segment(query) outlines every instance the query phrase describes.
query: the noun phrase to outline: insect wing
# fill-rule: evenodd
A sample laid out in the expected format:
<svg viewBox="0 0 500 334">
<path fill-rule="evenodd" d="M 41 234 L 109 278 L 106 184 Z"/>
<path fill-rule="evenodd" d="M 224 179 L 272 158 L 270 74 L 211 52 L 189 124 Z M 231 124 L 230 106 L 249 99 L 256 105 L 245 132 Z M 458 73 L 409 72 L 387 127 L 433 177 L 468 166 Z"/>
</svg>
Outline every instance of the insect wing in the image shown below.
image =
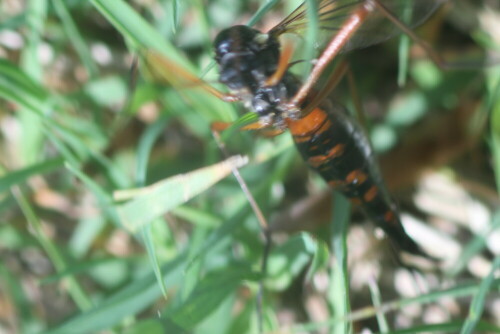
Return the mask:
<svg viewBox="0 0 500 334">
<path fill-rule="evenodd" d="M 339 29 L 354 10 L 359 6 L 366 2 L 366 0 L 318 0 L 318 12 L 319 28 L 320 32 L 317 47 L 323 47 Z M 376 8 L 369 16 L 359 29 L 343 48 L 343 52 L 365 47 L 379 43 L 396 35 L 401 33 L 400 29 L 391 22 L 382 11 Z M 380 3 L 384 6 L 396 17 L 410 27 L 414 27 L 425 21 L 445 0 L 380 0 Z M 307 3 L 303 3 L 281 22 L 268 32 L 277 36 L 286 33 L 293 33 L 303 35 L 307 29 L 308 25 L 307 14 Z"/>
</svg>

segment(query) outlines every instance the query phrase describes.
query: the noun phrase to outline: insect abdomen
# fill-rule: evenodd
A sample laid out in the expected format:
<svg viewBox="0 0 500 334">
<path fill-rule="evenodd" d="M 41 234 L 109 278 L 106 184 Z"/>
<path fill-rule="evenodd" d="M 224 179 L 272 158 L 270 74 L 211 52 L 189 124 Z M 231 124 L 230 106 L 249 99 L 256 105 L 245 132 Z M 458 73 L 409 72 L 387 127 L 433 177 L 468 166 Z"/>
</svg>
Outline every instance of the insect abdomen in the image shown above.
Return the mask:
<svg viewBox="0 0 500 334">
<path fill-rule="evenodd" d="M 415 254 L 423 254 L 420 248 L 406 233 L 399 219 L 395 205 L 387 193 L 383 184 L 372 156 L 372 150 L 367 139 L 362 130 L 358 128 L 341 107 L 337 106 L 335 110 L 328 112 L 320 108 L 315 109 L 303 118 L 298 120 L 289 120 L 288 124 L 296 145 L 303 158 L 309 166 L 319 173 L 331 187 L 341 192 L 354 203 L 361 206 L 371 220 L 383 229 L 389 236 L 391 240 L 399 249 Z"/>
</svg>

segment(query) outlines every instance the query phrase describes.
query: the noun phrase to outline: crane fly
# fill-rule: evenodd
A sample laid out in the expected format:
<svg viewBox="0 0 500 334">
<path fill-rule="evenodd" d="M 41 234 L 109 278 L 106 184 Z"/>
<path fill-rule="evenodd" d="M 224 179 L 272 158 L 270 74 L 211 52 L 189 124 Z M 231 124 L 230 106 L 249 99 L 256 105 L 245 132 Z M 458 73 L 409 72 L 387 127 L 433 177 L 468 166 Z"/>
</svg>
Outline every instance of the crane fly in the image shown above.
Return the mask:
<svg viewBox="0 0 500 334">
<path fill-rule="evenodd" d="M 434 0 L 321 0 L 317 2 L 319 26 L 318 44 L 327 46 L 315 62 L 310 75 L 303 82 L 290 71 L 290 60 L 294 49 L 288 45 L 281 47 L 280 36 L 289 33 L 302 35 L 308 26 L 307 7 L 304 3 L 266 33 L 243 25 L 234 26 L 221 31 L 214 40 L 215 59 L 219 72 L 219 81 L 229 89 L 229 94 L 221 92 L 181 68 L 176 64 L 152 51 L 146 54 L 147 61 L 176 71 L 165 78 L 172 83 L 182 82 L 200 86 L 210 93 L 225 101 L 232 102 L 239 101 L 258 116 L 258 122 L 242 127 L 246 130 L 272 128 L 279 132 L 289 130 L 297 148 L 307 165 L 320 174 L 332 188 L 341 192 L 353 203 L 361 207 L 372 221 L 382 228 L 398 249 L 413 254 L 425 255 L 418 245 L 407 235 L 400 221 L 396 205 L 386 190 L 373 155 L 373 151 L 365 133 L 344 107 L 330 98 L 329 94 L 346 71 L 345 65 L 338 66 L 321 87 L 315 89 L 316 84 L 326 67 L 338 54 L 384 41 L 402 31 L 419 41 L 417 36 L 409 29 L 426 20 L 443 2 Z M 214 123 L 214 128 L 219 131 L 228 128 L 228 123 Z"/>
</svg>

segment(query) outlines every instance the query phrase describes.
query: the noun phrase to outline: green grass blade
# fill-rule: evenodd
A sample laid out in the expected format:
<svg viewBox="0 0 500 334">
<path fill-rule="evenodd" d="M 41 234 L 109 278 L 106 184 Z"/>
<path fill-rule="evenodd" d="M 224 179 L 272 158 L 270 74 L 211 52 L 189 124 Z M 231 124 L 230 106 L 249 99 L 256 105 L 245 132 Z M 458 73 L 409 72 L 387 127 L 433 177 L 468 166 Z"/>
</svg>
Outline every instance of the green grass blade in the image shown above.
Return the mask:
<svg viewBox="0 0 500 334">
<path fill-rule="evenodd" d="M 380 307 L 382 303 L 382 299 L 379 288 L 374 280 L 370 280 L 369 282 L 369 286 L 373 304 L 375 308 L 380 309 Z M 376 316 L 380 332 L 383 333 L 388 333 L 389 331 L 389 326 L 386 318 L 383 312 L 379 312 Z"/>
<path fill-rule="evenodd" d="M 26 23 L 28 28 L 27 47 L 23 50 L 21 62 L 21 66 L 29 76 L 38 82 L 41 82 L 42 78 L 42 68 L 38 58 L 38 52 L 41 40 L 41 35 L 44 30 L 44 27 L 46 20 L 48 5 L 48 0 L 31 0 L 27 2 L 27 19 Z"/>
<path fill-rule="evenodd" d="M 23 333 L 28 332 L 28 329 L 36 324 L 36 318 L 34 312 L 27 306 L 30 305 L 30 301 L 29 296 L 24 292 L 22 284 L 23 282 L 2 263 L 0 263 L 0 280 L 2 283 L 2 297 L 12 302 L 20 314 L 18 316 L 20 320 L 18 331 Z"/>
<path fill-rule="evenodd" d="M 221 218 L 207 211 L 194 208 L 186 205 L 182 205 L 175 208 L 171 211 L 172 214 L 182 219 L 195 225 L 201 226 L 203 227 L 214 228 L 221 225 L 222 221 Z"/>
<path fill-rule="evenodd" d="M 146 248 L 151 265 L 157 279 L 158 284 L 160 287 L 163 296 L 167 299 L 167 290 L 163 280 L 162 279 L 162 274 L 160 266 L 160 261 L 156 249 L 152 233 L 153 228 L 155 223 L 164 223 L 159 219 L 158 219 L 150 224 L 141 227 L 140 232 L 145 248 Z"/>
<path fill-rule="evenodd" d="M 291 328 L 292 332 L 299 332 L 303 331 L 308 332 L 317 330 L 322 328 L 334 326 L 347 321 L 356 321 L 373 317 L 381 312 L 386 313 L 403 308 L 408 305 L 415 304 L 422 304 L 434 302 L 442 298 L 459 298 L 474 295 L 479 289 L 479 282 L 472 282 L 468 283 L 460 284 L 451 288 L 432 292 L 415 297 L 391 301 L 383 303 L 378 309 L 372 306 L 365 307 L 352 312 L 342 317 L 335 317 L 327 321 L 319 323 L 310 323 L 294 326 Z M 500 278 L 498 279 L 494 279 L 490 287 L 492 289 L 496 289 L 500 288 Z M 460 329 L 463 322 L 460 322 Z"/>
<path fill-rule="evenodd" d="M 27 15 L 26 11 L 11 17 L 9 17 L 1 22 L 0 23 L 0 30 L 6 30 L 10 29 L 12 30 L 17 29 L 25 24 L 26 20 L 26 15 Z"/>
<path fill-rule="evenodd" d="M 335 317 L 344 317 L 350 313 L 349 287 L 349 283 L 347 267 L 347 249 L 346 241 L 348 225 L 350 217 L 350 204 L 344 196 L 334 191 L 334 210 L 333 221 L 330 228 L 331 246 L 335 261 L 331 269 L 330 280 L 330 286 L 328 292 L 328 299 L 329 305 Z M 352 327 L 350 322 L 339 322 L 330 329 L 330 333 L 335 334 L 343 334 L 352 332 Z"/>
<path fill-rule="evenodd" d="M 141 137 L 138 146 L 137 150 L 136 183 L 137 186 L 144 186 L 146 181 L 146 175 L 148 162 L 150 153 L 155 142 L 162 133 L 167 125 L 169 121 L 169 117 L 165 117 L 159 119 L 148 127 L 145 132 Z"/>
<path fill-rule="evenodd" d="M 148 319 L 146 320 L 141 320 L 134 324 L 123 333 L 126 334 L 142 334 L 146 333 L 151 334 L 164 334 L 165 330 L 164 326 L 160 320 L 152 319 Z"/>
<path fill-rule="evenodd" d="M 20 62 L 20 66 L 24 73 L 38 83 L 43 82 L 43 70 L 41 62 L 39 60 L 39 52 L 42 42 L 42 34 L 44 30 L 47 14 L 48 4 L 47 0 L 31 0 L 27 2 L 27 14 L 26 18 L 27 30 L 27 37 L 26 46 L 22 51 Z M 19 109 L 17 115 L 23 136 L 23 140 L 19 142 L 19 155 L 23 163 L 32 163 L 37 161 L 41 146 L 43 142 L 43 126 L 38 115 L 32 113 L 36 110 L 31 106 Z M 17 92 L 23 94 L 24 92 L 19 91 Z"/>
<path fill-rule="evenodd" d="M 223 224 L 219 227 L 211 232 L 205 239 L 203 243 L 199 248 L 197 252 L 192 256 L 193 261 L 197 260 L 201 257 L 205 257 L 215 252 L 227 244 L 236 229 L 241 226 L 241 222 L 252 212 L 246 201 L 242 201 L 240 206 L 237 207 L 235 213 L 225 220 Z M 256 195 L 254 192 L 254 196 Z"/>
<path fill-rule="evenodd" d="M 250 271 L 244 267 L 233 266 L 220 272 L 213 272 L 206 276 L 202 280 L 183 303 L 178 307 L 168 312 L 168 317 L 176 324 L 184 329 L 191 329 L 216 310 L 216 308 L 238 288 L 244 280 L 256 282 L 260 278 L 260 274 Z"/>
<path fill-rule="evenodd" d="M 250 19 L 247 23 L 248 26 L 252 26 L 254 25 L 261 20 L 264 15 L 272 9 L 280 0 L 269 0 L 271 1 L 266 1 L 255 13 Z"/>
<path fill-rule="evenodd" d="M 306 280 L 309 281 L 313 278 L 313 275 L 317 273 L 319 270 L 327 267 L 329 260 L 331 255 L 329 251 L 328 244 L 322 240 L 317 240 L 314 254 L 312 262 L 309 268 L 306 276 Z"/>
<path fill-rule="evenodd" d="M 399 63 L 398 70 L 398 75 L 397 82 L 399 87 L 404 87 L 406 83 L 407 79 L 409 62 L 409 53 L 411 41 L 407 35 L 402 35 L 400 38 L 400 42 L 398 52 Z"/>
<path fill-rule="evenodd" d="M 35 232 L 35 236 L 50 259 L 58 271 L 64 271 L 67 267 L 67 265 L 63 255 L 52 241 L 44 232 L 41 223 L 31 205 L 18 187 L 12 188 L 12 192 L 18 204 L 30 225 Z M 92 302 L 87 297 L 87 295 L 76 279 L 72 277 L 67 277 L 68 286 L 67 288 L 74 301 L 80 309 L 84 310 L 88 309 L 92 306 Z"/>
<path fill-rule="evenodd" d="M 267 272 L 265 284 L 266 288 L 281 291 L 285 290 L 311 260 L 316 251 L 317 244 L 307 233 L 301 233 L 295 236 L 294 236 L 278 247 L 272 249 L 268 259 Z"/>
<path fill-rule="evenodd" d="M 189 64 L 184 57 L 182 57 L 174 46 L 166 40 L 163 37 L 158 31 L 153 28 L 136 12 L 125 2 L 121 0 L 108 1 L 104 0 L 91 0 L 91 2 L 121 34 L 131 42 L 137 48 L 155 49 L 167 55 L 175 61 L 184 66 L 190 68 Z"/>
<path fill-rule="evenodd" d="M 204 42 L 203 44 L 206 51 L 210 51 L 212 48 L 211 38 L 210 31 L 210 27 L 212 26 L 210 16 L 207 11 L 207 7 L 203 0 L 192 0 L 193 5 L 197 12 L 197 17 L 199 26 L 202 33 L 202 38 Z"/>
<path fill-rule="evenodd" d="M 233 106 L 220 100 L 206 92 L 194 89 L 188 89 L 189 82 L 184 82 L 183 86 L 176 85 L 176 83 L 168 82 L 170 77 L 179 78 L 172 75 L 172 68 L 182 69 L 193 74 L 194 77 L 197 77 L 194 70 L 194 66 L 169 42 L 161 35 L 124 1 L 120 0 L 111 1 L 99 0 L 91 0 L 94 5 L 123 36 L 131 42 L 136 51 L 142 52 L 145 50 L 155 50 L 167 59 L 170 65 L 166 68 L 162 68 L 162 64 L 145 64 L 145 68 L 150 72 L 161 72 L 166 73 L 166 81 L 177 89 L 176 94 L 182 93 L 192 103 L 185 108 L 191 111 L 195 111 L 206 114 L 213 120 L 218 120 L 229 121 L 235 118 L 235 114 Z"/>
<path fill-rule="evenodd" d="M 192 198 L 205 190 L 226 176 L 230 174 L 233 168 L 237 168 L 243 166 L 247 160 L 240 156 L 236 156 L 220 163 L 185 174 L 172 177 L 147 187 L 133 190 L 116 191 L 114 195 L 116 200 L 123 200 L 135 197 L 130 201 L 124 204 L 117 206 L 117 211 L 121 221 L 128 230 L 135 233 L 142 226 L 151 222 L 151 221 Z"/>
<path fill-rule="evenodd" d="M 179 0 L 173 0 L 172 3 L 172 20 L 173 24 L 172 25 L 172 29 L 174 34 L 176 33 L 179 19 Z"/>
<path fill-rule="evenodd" d="M 258 122 L 258 117 L 256 113 L 252 112 L 247 112 L 235 121 L 226 129 L 222 132 L 221 139 L 224 142 L 226 142 L 234 135 L 241 131 L 241 128 L 252 123 L 257 122 Z"/>
<path fill-rule="evenodd" d="M 307 8 L 306 15 L 307 19 L 307 23 L 306 40 L 303 56 L 306 61 L 303 71 L 303 80 L 307 79 L 312 68 L 312 61 L 316 56 L 316 51 L 315 44 L 318 39 L 319 31 L 319 27 L 318 6 L 317 1 L 313 0 L 306 0 Z"/>
<path fill-rule="evenodd" d="M 167 124 L 169 119 L 164 117 L 160 119 L 148 127 L 146 131 L 139 141 L 137 152 L 136 184 L 139 186 L 143 186 L 145 184 L 147 167 L 151 150 L 155 141 L 161 134 Z M 155 224 L 159 223 L 163 223 L 159 218 L 151 223 L 141 227 L 140 232 L 144 246 L 145 246 L 154 272 L 163 295 L 165 298 L 167 295 L 167 291 L 164 283 L 162 279 L 162 274 L 160 266 L 160 262 L 152 233 Z"/>
<path fill-rule="evenodd" d="M 497 211 L 493 216 L 492 221 L 489 227 L 483 232 L 475 236 L 473 240 L 471 241 L 464 247 L 462 252 L 458 259 L 454 264 L 454 265 L 447 273 L 448 276 L 452 277 L 457 275 L 465 269 L 470 262 L 473 257 L 481 252 L 486 246 L 488 236 L 492 233 L 500 228 L 500 211 Z"/>
<path fill-rule="evenodd" d="M 69 163 L 66 163 L 65 166 L 68 170 L 84 183 L 91 192 L 93 193 L 106 216 L 117 226 L 121 226 L 119 218 L 112 203 L 113 203 L 110 194 L 97 183 L 81 171 L 76 167 Z"/>
<path fill-rule="evenodd" d="M 122 261 L 130 261 L 137 260 L 133 258 L 120 259 L 108 257 L 106 258 L 99 258 L 83 262 L 78 264 L 74 266 L 68 267 L 66 269 L 55 274 L 44 278 L 40 280 L 39 284 L 50 284 L 64 279 L 69 276 L 75 276 L 89 271 L 99 266 L 108 265 L 112 266 L 114 263 Z"/>
<path fill-rule="evenodd" d="M 62 22 L 67 36 L 72 42 L 72 44 L 79 56 L 84 66 L 91 77 L 95 77 L 98 73 L 98 69 L 93 60 L 89 49 L 79 30 L 69 12 L 66 6 L 66 3 L 61 0 L 52 0 L 52 3 L 57 14 Z"/>
<path fill-rule="evenodd" d="M 490 103 L 491 115 L 490 132 L 493 157 L 495 177 L 496 180 L 497 192 L 500 192 L 500 101 L 500 70 L 493 71 L 492 69 L 491 74 L 491 80 L 492 82 L 490 90 Z"/>
<path fill-rule="evenodd" d="M 136 314 L 152 304 L 155 300 L 161 296 L 161 291 L 156 280 L 154 273 L 151 273 L 133 282 L 110 297 L 100 302 L 97 306 L 66 321 L 56 328 L 45 332 L 45 334 L 61 334 L 72 333 L 76 334 L 93 333 L 109 328 L 117 324 L 125 318 Z M 165 273 L 163 279 L 167 288 L 177 285 L 182 281 L 185 258 L 184 254 L 161 267 L 161 272 Z"/>
<path fill-rule="evenodd" d="M 20 184 L 20 183 L 24 182 L 29 178 L 36 175 L 42 175 L 46 173 L 54 171 L 54 170 L 63 166 L 63 158 L 55 158 L 43 162 L 34 164 L 24 168 L 14 171 L 10 171 L 0 178 L 0 193 L 1 193 L 9 189 L 11 186 Z"/>
<path fill-rule="evenodd" d="M 34 101 L 41 102 L 48 98 L 49 96 L 48 92 L 46 91 L 44 87 L 34 80 L 16 65 L 12 63 L 7 60 L 0 58 L 0 74 L 2 74 L 0 77 L 2 85 L 10 84 L 11 90 L 23 92 L 27 95 L 31 97 Z"/>
<path fill-rule="evenodd" d="M 493 281 L 497 271 L 500 267 L 500 256 L 497 256 L 493 264 L 489 274 L 485 277 L 481 283 L 477 292 L 474 297 L 470 306 L 469 313 L 463 327 L 460 332 L 462 334 L 471 334 L 476 332 L 476 327 L 481 319 L 486 301 L 487 295 L 492 288 Z"/>
<path fill-rule="evenodd" d="M 66 164 L 67 163 L 68 163 L 74 166 L 76 166 L 80 165 L 80 161 L 76 155 L 68 148 L 67 143 L 59 138 L 54 132 L 47 129 L 46 129 L 45 133 L 46 137 L 50 140 L 64 159 Z"/>
<path fill-rule="evenodd" d="M 41 115 L 45 114 L 45 108 L 49 95 L 41 86 L 17 66 L 3 59 L 0 59 L 0 96 L 36 113 L 37 115 Z"/>
<path fill-rule="evenodd" d="M 406 83 L 408 71 L 409 59 L 409 53 L 411 41 L 409 36 L 405 34 L 401 35 L 399 42 L 398 55 L 399 61 L 397 82 L 399 87 L 403 87 Z M 408 2 L 404 10 L 403 15 L 404 16 L 399 18 L 404 22 L 409 22 L 411 18 L 413 10 L 413 2 Z"/>
<path fill-rule="evenodd" d="M 463 323 L 462 321 L 455 321 L 451 322 L 441 323 L 416 326 L 405 329 L 392 331 L 385 334 L 399 334 L 434 333 L 439 333 L 437 334 L 446 333 L 458 333 Z M 485 322 L 479 322 L 476 328 L 477 332 L 474 333 L 500 333 L 500 328 Z"/>
</svg>

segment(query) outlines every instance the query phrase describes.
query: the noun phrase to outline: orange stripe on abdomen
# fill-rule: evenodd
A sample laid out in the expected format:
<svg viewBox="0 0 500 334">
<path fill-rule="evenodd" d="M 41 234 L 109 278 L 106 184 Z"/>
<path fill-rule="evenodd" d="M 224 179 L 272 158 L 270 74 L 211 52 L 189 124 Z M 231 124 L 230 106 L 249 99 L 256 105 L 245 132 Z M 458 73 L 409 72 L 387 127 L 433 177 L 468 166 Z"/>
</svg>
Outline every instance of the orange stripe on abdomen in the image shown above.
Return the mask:
<svg viewBox="0 0 500 334">
<path fill-rule="evenodd" d="M 345 144 L 337 144 L 327 152 L 323 155 L 311 156 L 307 161 L 311 167 L 316 168 L 320 167 L 322 164 L 329 163 L 332 159 L 340 157 L 343 153 L 345 148 Z"/>
<path fill-rule="evenodd" d="M 330 121 L 326 112 L 320 108 L 316 108 L 307 115 L 297 120 L 287 119 L 286 120 L 287 125 L 296 142 L 308 141 L 313 134 L 318 134 L 330 128 Z M 325 130 L 321 130 L 322 127 Z"/>
</svg>

